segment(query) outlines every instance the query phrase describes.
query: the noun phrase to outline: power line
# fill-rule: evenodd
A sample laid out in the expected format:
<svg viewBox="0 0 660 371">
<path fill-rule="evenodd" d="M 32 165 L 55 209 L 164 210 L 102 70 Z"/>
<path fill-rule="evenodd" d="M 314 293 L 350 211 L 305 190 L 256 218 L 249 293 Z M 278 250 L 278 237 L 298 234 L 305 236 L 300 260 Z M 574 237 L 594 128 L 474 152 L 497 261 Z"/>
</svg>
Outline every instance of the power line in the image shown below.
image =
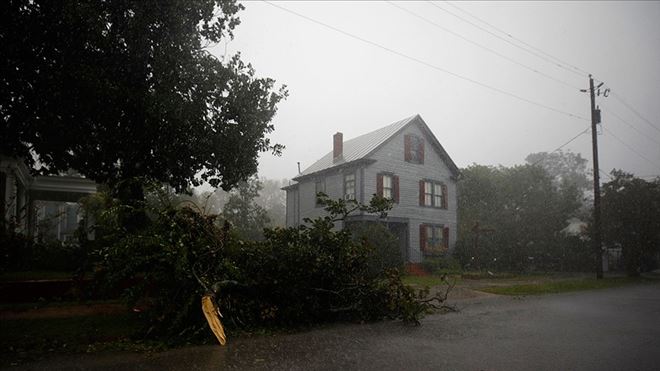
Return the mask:
<svg viewBox="0 0 660 371">
<path fill-rule="evenodd" d="M 613 91 L 612 90 L 612 95 L 629 109 L 650 126 L 657 131 L 660 132 L 660 128 L 647 119 L 643 116 L 634 108 L 629 104 L 620 96 Z"/>
<path fill-rule="evenodd" d="M 457 78 L 488 89 L 517 99 L 524 102 L 544 108 L 548 110 L 585 121 L 590 121 L 581 116 L 565 111 L 531 100 L 515 94 L 456 73 L 422 60 L 408 55 L 390 48 L 327 24 L 269 1 L 264 0 L 265 3 L 311 22 L 315 23 L 329 29 L 362 42 L 415 62 L 445 73 Z"/>
<path fill-rule="evenodd" d="M 609 174 L 605 172 L 601 169 L 599 167 L 599 172 L 604 175 L 608 177 L 610 180 L 614 180 L 614 178 Z"/>
<path fill-rule="evenodd" d="M 509 57 L 490 48 L 465 37 L 460 34 L 440 25 L 437 23 L 425 17 L 390 1 L 385 1 L 395 7 L 436 27 L 465 41 L 477 46 L 510 62 L 540 75 L 546 78 L 580 91 L 581 88 L 559 79 L 540 71 L 535 68 L 519 62 Z"/>
<path fill-rule="evenodd" d="M 572 142 L 582 135 L 584 134 L 591 129 L 591 127 L 587 127 L 587 128 L 580 132 L 569 140 L 552 151 L 547 154 L 550 154 L 556 152 L 560 150 L 564 147 Z M 539 160 L 538 160 L 531 165 L 534 166 L 541 162 L 545 160 L 547 158 L 543 158 Z"/>
<path fill-rule="evenodd" d="M 495 37 L 508 43 L 528 53 L 546 61 L 547 62 L 579 76 L 583 77 L 587 74 L 578 72 L 572 68 L 567 67 L 561 63 L 552 60 L 537 52 L 514 43 L 508 39 L 494 33 L 489 30 L 454 13 L 446 9 L 441 7 L 433 2 L 427 0 L 431 5 L 461 20 L 481 30 L 490 34 Z"/>
<path fill-rule="evenodd" d="M 615 139 L 620 143 L 626 147 L 631 151 L 636 154 L 641 158 L 645 160 L 651 164 L 657 167 L 659 165 L 657 164 L 640 153 L 631 146 L 629 145 L 618 137 L 611 131 L 605 127 L 602 128 L 607 132 Z"/>
<path fill-rule="evenodd" d="M 625 124 L 634 130 L 638 133 L 643 137 L 648 139 L 656 143 L 656 144 L 660 145 L 660 141 L 657 140 L 653 138 L 653 137 L 646 134 L 630 123 L 615 113 L 608 109 L 607 110 L 603 110 L 613 116 L 621 122 Z"/>
<path fill-rule="evenodd" d="M 548 57 L 549 57 L 562 64 L 568 66 L 577 71 L 579 71 L 586 75 L 590 73 L 580 68 L 550 54 L 524 41 L 480 18 L 458 6 L 445 0 L 445 3 L 477 20 L 498 31 L 510 38 Z"/>
</svg>

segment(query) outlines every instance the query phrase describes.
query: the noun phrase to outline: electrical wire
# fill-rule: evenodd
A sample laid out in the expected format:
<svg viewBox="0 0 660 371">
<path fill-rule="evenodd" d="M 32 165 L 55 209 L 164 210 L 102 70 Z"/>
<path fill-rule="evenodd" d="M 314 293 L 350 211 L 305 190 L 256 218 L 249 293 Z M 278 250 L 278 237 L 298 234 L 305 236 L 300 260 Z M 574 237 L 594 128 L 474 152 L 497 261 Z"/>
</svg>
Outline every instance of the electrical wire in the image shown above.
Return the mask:
<svg viewBox="0 0 660 371">
<path fill-rule="evenodd" d="M 657 131 L 660 132 L 660 128 L 647 119 L 643 116 L 633 107 L 629 104 L 619 95 L 612 89 L 612 94 L 614 98 L 618 100 L 645 122 L 651 127 Z"/>
<path fill-rule="evenodd" d="M 511 58 L 488 47 L 474 41 L 435 22 L 427 18 L 401 6 L 391 1 L 385 1 L 390 5 L 397 8 L 438 28 L 450 34 L 476 46 L 500 57 L 510 62 L 540 75 L 546 78 L 569 87 L 576 90 L 580 90 L 581 88 L 542 72 L 535 68 L 519 62 Z"/>
<path fill-rule="evenodd" d="M 444 8 L 429 0 L 427 0 L 431 5 L 461 20 L 479 29 L 524 51 L 539 58 L 544 60 L 549 63 L 582 77 L 586 77 L 586 73 L 579 72 L 560 63 L 555 61 L 553 61 L 539 53 L 532 50 L 519 45 L 501 36 L 494 33 L 489 30 L 454 13 Z"/>
<path fill-rule="evenodd" d="M 630 123 L 612 111 L 608 109 L 603 109 L 604 112 L 606 112 L 614 117 L 621 122 L 625 124 L 634 130 L 643 137 L 654 142 L 659 145 L 660 145 L 660 141 L 657 140 L 653 137 L 646 134 Z"/>
<path fill-rule="evenodd" d="M 545 109 L 571 117 L 585 121 L 590 121 L 585 117 L 555 108 L 523 97 L 496 87 L 484 83 L 448 70 L 417 58 L 398 51 L 361 37 L 338 28 L 302 14 L 269 1 L 263 0 L 263 2 L 284 11 L 297 16 L 306 20 L 362 42 L 415 62 L 445 73 L 454 77 L 496 92 Z"/>
<path fill-rule="evenodd" d="M 608 177 L 610 180 L 614 180 L 614 178 L 609 174 L 605 172 L 601 169 L 599 167 L 599 172 L 604 175 Z"/>
<path fill-rule="evenodd" d="M 552 151 L 547 154 L 550 154 L 556 152 L 560 150 L 564 147 L 572 142 L 591 129 L 588 127 L 582 131 L 563 144 L 558 147 Z M 531 166 L 534 166 L 545 160 L 547 158 L 543 158 L 531 164 Z"/>
<path fill-rule="evenodd" d="M 605 127 L 602 128 L 607 132 L 615 139 L 620 143 L 626 147 L 641 158 L 645 160 L 651 164 L 657 167 L 660 169 L 656 163 L 640 153 L 632 147 L 615 135 L 612 131 Z"/>
<path fill-rule="evenodd" d="M 520 39 L 505 31 L 482 19 L 469 12 L 458 6 L 446 0 L 445 3 L 477 20 L 496 30 L 510 38 L 540 53 L 546 56 L 551 58 L 560 63 L 584 74 L 584 75 L 588 75 L 588 72 L 580 68 L 550 54 Z"/>
</svg>

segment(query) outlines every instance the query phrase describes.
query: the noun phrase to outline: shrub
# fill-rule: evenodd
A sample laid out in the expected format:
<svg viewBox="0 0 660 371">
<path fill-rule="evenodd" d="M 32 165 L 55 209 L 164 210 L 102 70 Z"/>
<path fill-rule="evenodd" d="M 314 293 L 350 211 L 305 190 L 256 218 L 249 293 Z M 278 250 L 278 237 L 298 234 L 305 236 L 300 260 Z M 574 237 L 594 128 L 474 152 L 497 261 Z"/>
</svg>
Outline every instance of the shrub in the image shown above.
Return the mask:
<svg viewBox="0 0 660 371">
<path fill-rule="evenodd" d="M 443 256 L 441 257 L 427 258 L 423 260 L 422 265 L 425 270 L 430 273 L 438 275 L 443 274 L 460 274 L 462 271 L 461 265 L 459 261 L 453 257 L 449 256 Z"/>
<path fill-rule="evenodd" d="M 143 229 L 128 231 L 118 222 L 119 206 L 110 208 L 101 219 L 106 225 L 99 254 L 103 257 L 102 273 L 109 282 L 135 282 L 123 294 L 130 305 L 143 307 L 144 334 L 179 341 L 210 333 L 200 307 L 200 297 L 207 293 L 214 293 L 228 329 L 245 329 L 267 326 L 292 326 L 338 320 L 375 320 L 389 318 L 415 322 L 432 307 L 433 300 L 427 299 L 428 291 L 416 291 L 402 283 L 400 271 L 396 268 L 374 269 L 375 250 L 354 239 L 348 230 L 334 230 L 335 221 L 359 208 L 369 211 L 379 210 L 379 199 L 369 207 L 341 200 L 335 201 L 326 200 L 329 216 L 307 221 L 308 225 L 295 228 L 278 228 L 266 230 L 264 241 L 244 241 L 238 238 L 227 222 L 219 226 L 215 216 L 204 215 L 188 207 L 176 208 L 170 203 L 145 205 L 149 221 Z"/>
<path fill-rule="evenodd" d="M 2 256 L 2 262 L 0 266 L 0 272 L 5 271 L 27 271 L 36 270 L 67 271 L 74 272 L 80 267 L 84 258 L 84 253 L 79 245 L 74 243 L 64 243 L 56 240 L 48 241 L 35 241 L 24 234 L 11 231 L 5 231 L 0 234 L 0 253 Z"/>
<path fill-rule="evenodd" d="M 368 263 L 369 269 L 371 273 L 381 272 L 387 269 L 402 269 L 404 263 L 399 248 L 399 241 L 389 230 L 386 226 L 377 222 L 354 222 L 347 223 L 347 227 L 351 234 L 354 242 L 360 244 L 365 248 L 371 250 Z"/>
</svg>

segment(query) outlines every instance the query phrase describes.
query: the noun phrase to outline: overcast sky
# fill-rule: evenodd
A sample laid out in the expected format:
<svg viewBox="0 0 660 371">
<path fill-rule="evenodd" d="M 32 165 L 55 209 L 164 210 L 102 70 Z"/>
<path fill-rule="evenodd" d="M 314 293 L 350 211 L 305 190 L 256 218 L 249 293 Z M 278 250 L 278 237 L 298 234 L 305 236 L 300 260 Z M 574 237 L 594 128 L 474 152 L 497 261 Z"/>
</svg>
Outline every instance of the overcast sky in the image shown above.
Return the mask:
<svg viewBox="0 0 660 371">
<path fill-rule="evenodd" d="M 476 164 L 509 166 L 523 163 L 528 153 L 554 150 L 588 127 L 590 122 L 568 114 L 589 118 L 589 96 L 577 89 L 588 87 L 588 77 L 569 65 L 562 68 L 508 43 L 520 43 L 472 17 L 477 17 L 520 40 L 594 76 L 605 83 L 617 96 L 597 97 L 597 102 L 603 109 L 603 128 L 599 136 L 600 168 L 606 172 L 617 167 L 644 177 L 660 173 L 660 2 L 434 2 L 396 2 L 398 8 L 388 2 L 278 2 L 274 4 L 387 48 L 408 58 L 355 39 L 263 2 L 246 2 L 234 40 L 218 45 L 211 51 L 220 57 L 241 51 L 243 60 L 252 64 L 260 77 L 270 77 L 288 86 L 290 98 L 280 103 L 271 139 L 286 146 L 281 158 L 266 154 L 261 157 L 259 173 L 261 177 L 280 179 L 295 177 L 299 160 L 303 169 L 332 149 L 332 134 L 342 131 L 346 140 L 419 113 L 459 167 Z M 588 131 L 563 148 L 580 153 L 591 161 L 591 135 Z M 519 97 L 523 100 L 459 78 L 452 73 Z M 449 11 L 501 37 L 496 37 L 454 16 Z M 623 99 L 649 122 L 644 121 L 616 98 Z M 566 113 L 560 113 L 522 100 L 535 102 Z M 426 19 L 421 19 L 399 8 L 404 8 Z"/>
</svg>

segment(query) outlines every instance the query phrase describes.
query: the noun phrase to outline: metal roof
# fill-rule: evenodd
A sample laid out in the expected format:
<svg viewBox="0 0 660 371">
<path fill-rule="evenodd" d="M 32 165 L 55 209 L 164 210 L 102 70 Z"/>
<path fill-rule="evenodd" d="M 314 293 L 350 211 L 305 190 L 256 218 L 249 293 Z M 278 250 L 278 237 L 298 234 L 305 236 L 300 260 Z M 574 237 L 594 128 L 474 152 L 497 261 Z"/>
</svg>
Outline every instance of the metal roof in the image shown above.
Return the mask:
<svg viewBox="0 0 660 371">
<path fill-rule="evenodd" d="M 363 158 L 369 154 L 378 147 L 417 117 L 417 114 L 371 132 L 343 142 L 343 157 L 333 162 L 333 151 L 330 151 L 320 159 L 304 170 L 298 177 L 304 176 L 334 167 Z"/>
<path fill-rule="evenodd" d="M 433 134 L 419 114 L 417 114 L 379 129 L 346 141 L 343 144 L 343 153 L 342 157 L 336 160 L 333 159 L 333 151 L 330 151 L 320 159 L 307 168 L 300 174 L 293 178 L 294 182 L 311 174 L 338 167 L 355 161 L 367 159 L 372 153 L 401 130 L 408 125 L 415 121 L 419 123 L 420 127 L 426 134 L 432 145 L 435 147 L 454 175 L 458 175 L 459 170 L 453 161 Z M 297 185 L 294 184 L 288 187 Z"/>
</svg>

